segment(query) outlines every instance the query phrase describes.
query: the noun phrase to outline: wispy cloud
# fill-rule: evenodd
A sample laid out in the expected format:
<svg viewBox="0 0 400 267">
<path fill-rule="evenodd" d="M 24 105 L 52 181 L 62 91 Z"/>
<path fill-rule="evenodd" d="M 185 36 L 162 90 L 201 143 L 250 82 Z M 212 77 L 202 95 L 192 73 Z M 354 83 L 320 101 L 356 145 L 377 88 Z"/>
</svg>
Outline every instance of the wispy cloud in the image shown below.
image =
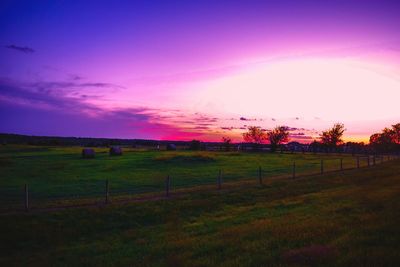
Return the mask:
<svg viewBox="0 0 400 267">
<path fill-rule="evenodd" d="M 189 113 L 179 110 L 169 110 L 143 106 L 135 106 L 127 108 L 106 108 L 86 100 L 94 96 L 80 93 L 72 94 L 64 88 L 76 88 L 92 86 L 97 87 L 111 87 L 115 85 L 100 82 L 92 83 L 58 82 L 46 82 L 23 84 L 9 79 L 0 79 L 0 103 L 5 110 L 2 115 L 6 122 L 0 129 L 7 130 L 7 125 L 17 125 L 16 128 L 23 128 L 23 124 L 28 125 L 26 121 L 16 124 L 10 119 L 17 117 L 12 113 L 30 113 L 39 124 L 44 125 L 49 133 L 59 134 L 58 129 L 64 129 L 65 134 L 73 135 L 77 134 L 82 136 L 82 127 L 86 128 L 87 135 L 98 136 L 116 136 L 164 139 L 186 139 L 196 138 L 201 139 L 216 127 L 218 118 L 198 113 Z M 77 129 L 65 129 L 64 122 L 73 125 L 74 119 L 79 126 L 73 126 Z M 31 125 L 32 129 L 37 129 L 36 133 L 43 133 L 39 126 Z M 94 133 L 92 128 L 87 128 L 91 125 L 97 129 L 103 129 L 98 133 Z M 68 118 L 69 122 L 65 122 L 63 118 Z"/>
<path fill-rule="evenodd" d="M 257 119 L 253 118 L 254 119 L 244 117 L 240 117 L 240 119 L 238 120 L 243 121 L 257 121 Z"/>
<path fill-rule="evenodd" d="M 15 50 L 21 52 L 30 54 L 28 53 L 34 53 L 35 51 L 35 50 L 29 47 L 25 46 L 24 47 L 20 46 L 19 46 L 12 44 L 13 45 L 9 45 L 5 46 L 6 48 Z"/>
<path fill-rule="evenodd" d="M 116 84 L 100 82 L 87 82 L 81 83 L 83 82 L 69 81 L 54 81 L 50 82 L 38 82 L 30 84 L 31 88 L 36 88 L 41 91 L 45 91 L 70 88 L 68 89 L 78 89 L 94 87 L 97 88 L 106 88 L 121 89 L 125 89 L 125 87 Z"/>
<path fill-rule="evenodd" d="M 70 73 L 69 78 L 74 81 L 82 80 L 84 78 L 82 76 L 74 74 L 71 74 Z"/>
<path fill-rule="evenodd" d="M 92 113 L 99 110 L 99 109 L 80 100 L 79 98 L 69 97 L 64 94 L 56 93 L 51 90 L 42 88 L 42 87 L 31 86 L 8 80 L 2 79 L 0 82 L 0 100 L 13 103 L 17 105 L 24 105 L 44 109 L 53 109 L 62 110 L 66 112 L 88 112 Z"/>
</svg>

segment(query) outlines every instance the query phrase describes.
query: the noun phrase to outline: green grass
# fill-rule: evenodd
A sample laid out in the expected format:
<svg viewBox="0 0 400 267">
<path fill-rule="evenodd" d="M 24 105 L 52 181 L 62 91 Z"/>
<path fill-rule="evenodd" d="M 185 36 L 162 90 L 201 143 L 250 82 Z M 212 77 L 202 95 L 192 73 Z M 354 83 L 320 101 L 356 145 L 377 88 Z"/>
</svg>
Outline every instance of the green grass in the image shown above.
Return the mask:
<svg viewBox="0 0 400 267">
<path fill-rule="evenodd" d="M 43 147 L 8 145 L 0 147 L 0 192 L 3 191 L 15 200 L 20 200 L 24 184 L 28 183 L 32 199 L 55 198 L 65 196 L 88 195 L 100 195 L 104 193 L 105 179 L 109 180 L 112 193 L 129 192 L 133 193 L 158 191 L 163 190 L 165 177 L 170 174 L 173 188 L 176 188 L 207 184 L 215 184 L 219 170 L 222 170 L 223 181 L 227 182 L 242 179 L 257 179 L 259 166 L 262 167 L 264 178 L 282 175 L 291 176 L 293 161 L 296 161 L 297 174 L 316 173 L 320 172 L 320 158 L 325 159 L 325 171 L 339 169 L 339 157 L 343 158 L 344 168 L 355 167 L 355 159 L 348 155 L 281 154 L 261 153 L 247 153 L 229 152 L 155 151 L 137 150 L 125 148 L 123 157 L 109 157 L 107 148 L 97 148 L 95 159 L 81 159 L 81 147 Z"/>
<path fill-rule="evenodd" d="M 165 200 L 138 202 L 122 205 L 113 204 L 95 208 L 83 208 L 41 213 L 0 215 L 1 239 L 0 266 L 198 266 L 400 266 L 400 179 L 400 164 L 398 160 L 368 168 L 293 179 L 268 180 L 263 187 L 256 186 L 240 188 L 225 192 L 197 192 Z M 219 160 L 220 155 L 213 155 Z"/>
</svg>

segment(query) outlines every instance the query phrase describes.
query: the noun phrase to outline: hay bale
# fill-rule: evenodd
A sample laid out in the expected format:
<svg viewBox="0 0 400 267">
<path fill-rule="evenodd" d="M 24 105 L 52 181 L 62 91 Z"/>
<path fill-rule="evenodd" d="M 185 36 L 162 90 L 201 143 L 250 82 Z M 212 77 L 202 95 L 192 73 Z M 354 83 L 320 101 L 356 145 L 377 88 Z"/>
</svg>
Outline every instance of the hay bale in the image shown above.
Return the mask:
<svg viewBox="0 0 400 267">
<path fill-rule="evenodd" d="M 82 158 L 93 158 L 95 157 L 95 153 L 94 149 L 89 148 L 86 148 L 82 149 Z"/>
<path fill-rule="evenodd" d="M 117 146 L 112 146 L 114 147 L 110 147 L 109 154 L 111 156 L 121 156 L 122 154 L 122 148 Z"/>
<path fill-rule="evenodd" d="M 167 149 L 169 151 L 175 151 L 176 149 L 176 145 L 174 144 L 167 144 L 166 150 Z"/>
</svg>

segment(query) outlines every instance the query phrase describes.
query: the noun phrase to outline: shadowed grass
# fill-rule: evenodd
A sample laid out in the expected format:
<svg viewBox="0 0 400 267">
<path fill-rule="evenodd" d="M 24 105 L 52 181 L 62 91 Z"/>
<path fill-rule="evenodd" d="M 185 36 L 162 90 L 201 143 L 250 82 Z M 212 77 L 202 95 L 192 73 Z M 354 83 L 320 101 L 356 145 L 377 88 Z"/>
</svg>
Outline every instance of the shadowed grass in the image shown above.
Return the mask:
<svg viewBox="0 0 400 267">
<path fill-rule="evenodd" d="M 223 192 L 198 192 L 172 199 L 86 209 L 79 209 L 37 214 L 4 215 L 0 217 L 1 240 L 2 244 L 0 266 L 38 265 L 69 266 L 74 265 L 83 266 L 399 266 L 400 231 L 398 226 L 400 222 L 400 187 L 399 160 L 370 168 L 295 179 L 283 179 L 271 182 L 262 187 L 249 187 Z"/>
</svg>

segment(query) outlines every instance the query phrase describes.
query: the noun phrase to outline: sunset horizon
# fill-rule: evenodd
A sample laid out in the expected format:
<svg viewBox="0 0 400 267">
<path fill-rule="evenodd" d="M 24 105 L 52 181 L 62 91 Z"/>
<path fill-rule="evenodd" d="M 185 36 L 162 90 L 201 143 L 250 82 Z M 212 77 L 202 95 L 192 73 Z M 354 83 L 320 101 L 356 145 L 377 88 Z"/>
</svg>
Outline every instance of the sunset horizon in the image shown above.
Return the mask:
<svg viewBox="0 0 400 267">
<path fill-rule="evenodd" d="M 344 140 L 368 143 L 371 135 L 399 122 L 398 101 L 400 97 L 400 37 L 396 26 L 400 24 L 397 2 L 355 1 L 321 3 L 317 1 L 245 2 L 201 1 L 144 2 L 146 1 L 123 2 L 113 5 L 108 1 L 66 2 L 5 1 L 0 4 L 2 29 L 0 35 L 3 44 L 0 50 L 0 112 L 2 122 L 0 132 L 30 135 L 175 140 L 221 141 L 222 137 L 229 137 L 235 142 L 243 142 L 242 135 L 252 125 L 268 130 L 278 126 L 288 126 L 290 141 L 311 142 L 335 123 L 343 123 L 345 127 Z"/>
<path fill-rule="evenodd" d="M 400 266 L 400 0 L 52 0 L 0 0 L 0 224 L 0 266 L 98 266 L 189 267 L 322 266 Z"/>
</svg>

